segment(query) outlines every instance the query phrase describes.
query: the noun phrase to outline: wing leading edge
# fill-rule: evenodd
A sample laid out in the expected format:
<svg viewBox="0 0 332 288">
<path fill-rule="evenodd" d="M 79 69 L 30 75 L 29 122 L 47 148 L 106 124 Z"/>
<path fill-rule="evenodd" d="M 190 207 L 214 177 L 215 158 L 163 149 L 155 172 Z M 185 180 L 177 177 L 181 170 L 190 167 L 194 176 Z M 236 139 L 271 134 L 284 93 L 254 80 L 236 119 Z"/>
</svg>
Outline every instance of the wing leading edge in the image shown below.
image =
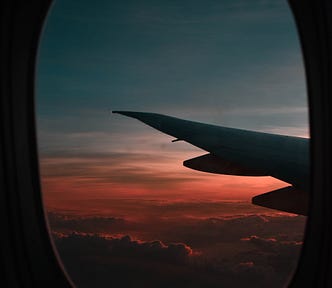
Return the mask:
<svg viewBox="0 0 332 288">
<path fill-rule="evenodd" d="M 183 140 L 210 153 L 183 162 L 184 166 L 197 170 L 211 173 L 248 176 L 271 176 L 291 184 L 292 186 L 259 195 L 253 198 L 253 204 L 288 212 L 305 215 L 307 214 L 309 178 L 309 139 L 304 138 L 272 134 L 213 125 L 181 119 L 156 113 L 121 111 L 112 112 L 134 118 L 168 135 L 175 137 L 176 141 Z"/>
</svg>

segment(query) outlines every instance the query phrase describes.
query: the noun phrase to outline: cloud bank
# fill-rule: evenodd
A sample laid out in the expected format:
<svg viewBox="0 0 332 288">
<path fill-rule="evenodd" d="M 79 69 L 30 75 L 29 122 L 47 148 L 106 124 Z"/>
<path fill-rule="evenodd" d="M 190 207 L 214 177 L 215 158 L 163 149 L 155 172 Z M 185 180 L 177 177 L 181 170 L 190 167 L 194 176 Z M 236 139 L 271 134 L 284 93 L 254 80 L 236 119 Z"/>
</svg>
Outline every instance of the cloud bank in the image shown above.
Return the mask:
<svg viewBox="0 0 332 288">
<path fill-rule="evenodd" d="M 98 217 L 66 216 L 53 213 L 51 216 L 54 229 L 54 238 L 59 253 L 69 274 L 79 287 L 103 287 L 107 286 L 140 287 L 249 287 L 280 287 L 286 284 L 295 268 L 301 248 L 305 218 L 300 216 L 281 215 L 277 216 L 255 215 L 244 215 L 207 218 L 180 218 L 176 221 L 164 219 L 139 223 L 132 223 L 124 218 L 110 217 Z M 68 232 L 75 227 L 77 232 Z"/>
</svg>

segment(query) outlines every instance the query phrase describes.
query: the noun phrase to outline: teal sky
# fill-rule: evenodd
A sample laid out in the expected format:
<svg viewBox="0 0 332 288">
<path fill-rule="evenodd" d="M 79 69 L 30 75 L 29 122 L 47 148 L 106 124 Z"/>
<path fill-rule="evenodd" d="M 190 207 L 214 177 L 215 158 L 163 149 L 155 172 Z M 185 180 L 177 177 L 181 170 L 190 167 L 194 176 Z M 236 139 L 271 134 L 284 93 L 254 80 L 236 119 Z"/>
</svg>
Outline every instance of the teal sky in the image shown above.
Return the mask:
<svg viewBox="0 0 332 288">
<path fill-rule="evenodd" d="M 290 10 L 285 1 L 99 1 L 58 1 L 54 2 L 41 39 L 38 65 L 37 86 L 37 104 L 39 119 L 48 121 L 45 125 L 41 124 L 40 128 L 65 133 L 81 131 L 109 131 L 113 118 L 103 118 L 109 110 L 133 110 L 157 112 L 230 126 L 261 130 L 280 128 L 299 128 L 305 134 L 307 124 L 306 98 L 303 67 L 298 40 Z M 290 130 L 290 135 L 296 131 Z"/>
</svg>

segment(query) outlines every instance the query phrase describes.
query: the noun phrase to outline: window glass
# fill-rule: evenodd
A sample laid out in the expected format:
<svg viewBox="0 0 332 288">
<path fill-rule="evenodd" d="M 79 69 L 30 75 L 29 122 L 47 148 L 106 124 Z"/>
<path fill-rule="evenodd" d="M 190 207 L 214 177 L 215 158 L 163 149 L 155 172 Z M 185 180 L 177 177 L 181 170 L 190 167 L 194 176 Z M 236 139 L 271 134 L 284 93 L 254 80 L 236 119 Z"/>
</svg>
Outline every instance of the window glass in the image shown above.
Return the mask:
<svg viewBox="0 0 332 288">
<path fill-rule="evenodd" d="M 306 91 L 301 51 L 292 15 L 286 1 L 200 1 L 71 1 L 57 0 L 51 9 L 41 39 L 37 70 L 37 106 L 39 151 L 44 203 L 48 214 L 51 232 L 67 272 L 78 287 L 253 287 L 284 287 L 294 271 L 301 248 L 306 217 L 251 204 L 251 197 L 291 185 L 270 176 L 254 177 L 214 174 L 193 170 L 183 166 L 182 161 L 208 153 L 184 141 L 171 142 L 175 139 L 133 119 L 110 112 L 116 110 L 152 112 L 220 126 L 309 138 Z"/>
</svg>

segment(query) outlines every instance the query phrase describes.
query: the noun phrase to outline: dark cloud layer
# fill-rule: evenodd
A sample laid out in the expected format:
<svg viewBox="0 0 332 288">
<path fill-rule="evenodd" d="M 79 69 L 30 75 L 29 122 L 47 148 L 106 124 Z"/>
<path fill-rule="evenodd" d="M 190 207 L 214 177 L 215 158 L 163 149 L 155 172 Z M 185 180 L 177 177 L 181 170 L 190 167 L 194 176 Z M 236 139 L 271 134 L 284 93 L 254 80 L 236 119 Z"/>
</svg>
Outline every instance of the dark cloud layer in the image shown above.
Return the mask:
<svg viewBox="0 0 332 288">
<path fill-rule="evenodd" d="M 171 243 L 167 245 L 158 240 L 149 242 L 133 240 L 129 235 L 124 236 L 120 238 L 113 238 L 115 237 L 108 238 L 94 234 L 76 233 L 72 233 L 66 236 L 58 236 L 55 234 L 56 241 L 61 249 L 73 251 L 75 250 L 91 256 L 94 256 L 103 250 L 104 257 L 114 258 L 118 257 L 127 258 L 133 261 L 134 259 L 148 261 L 147 260 L 174 263 L 184 263 L 192 253 L 192 249 L 188 246 L 182 243 Z M 90 252 L 96 252 L 96 254 Z"/>
<path fill-rule="evenodd" d="M 148 242 L 132 240 L 130 236 L 126 235 L 121 238 L 106 238 L 96 235 L 73 233 L 66 236 L 57 236 L 55 233 L 55 242 L 67 270 L 74 281 L 80 287 L 102 287 L 115 285 L 123 287 L 151 287 L 163 278 L 166 280 L 169 275 L 175 285 L 173 272 L 178 267 L 183 270 L 193 250 L 187 245 L 180 243 L 171 243 L 166 245 L 162 242 L 157 240 Z M 171 271 L 164 271 L 166 269 Z"/>
<path fill-rule="evenodd" d="M 164 220 L 136 224 L 131 226 L 127 220 L 114 217 L 103 218 L 99 217 L 68 217 L 57 214 L 52 214 L 50 223 L 56 223 L 54 236 L 55 242 L 67 270 L 78 287 L 152 287 L 281 287 L 287 282 L 295 268 L 302 242 L 303 226 L 305 222 L 305 217 L 277 216 L 241 215 L 232 217 L 197 219 L 191 219 L 179 218 L 178 222 Z M 141 234 L 146 240 L 135 240 L 131 235 L 136 235 L 135 239 Z M 67 232 L 72 228 L 76 228 L 76 232 Z M 114 236 L 121 232 L 124 236 Z"/>
</svg>

